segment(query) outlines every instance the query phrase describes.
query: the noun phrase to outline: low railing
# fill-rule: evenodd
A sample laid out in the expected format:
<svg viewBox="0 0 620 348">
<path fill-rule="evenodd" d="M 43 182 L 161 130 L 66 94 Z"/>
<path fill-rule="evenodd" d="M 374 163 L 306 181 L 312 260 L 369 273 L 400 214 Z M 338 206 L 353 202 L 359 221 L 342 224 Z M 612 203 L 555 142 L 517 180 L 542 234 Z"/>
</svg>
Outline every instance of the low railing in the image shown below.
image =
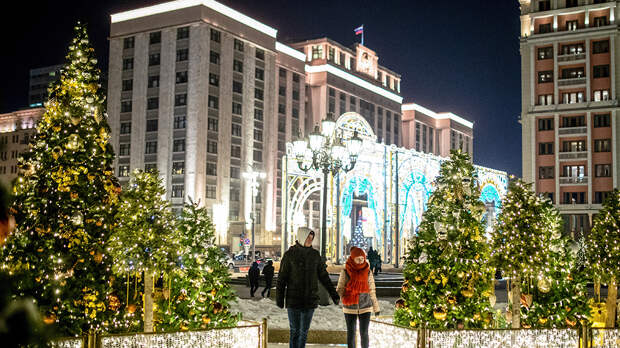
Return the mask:
<svg viewBox="0 0 620 348">
<path fill-rule="evenodd" d="M 418 342 L 418 330 L 407 328 L 393 324 L 393 317 L 379 317 L 379 318 L 371 320 L 369 327 L 369 347 L 385 348 L 408 347 L 414 347 Z"/>
<path fill-rule="evenodd" d="M 63 338 L 54 340 L 50 342 L 50 346 L 53 348 L 81 348 L 86 346 L 86 344 L 84 344 L 84 339 L 80 337 L 75 337 L 77 338 Z"/>
<path fill-rule="evenodd" d="M 579 152 L 560 152 L 559 155 L 559 159 L 562 160 L 582 159 L 587 159 L 588 152 L 586 151 L 581 151 Z"/>
<path fill-rule="evenodd" d="M 560 177 L 560 184 L 587 184 L 588 182 L 588 178 L 587 176 L 583 176 L 581 177 Z"/>
<path fill-rule="evenodd" d="M 585 127 L 573 127 L 559 128 L 558 132 L 559 136 L 566 135 L 587 134 L 587 127 L 583 126 Z"/>
<path fill-rule="evenodd" d="M 575 78 L 560 78 L 558 81 L 558 85 L 560 86 L 579 85 L 586 84 L 587 79 L 585 78 L 587 77 L 579 77 Z"/>
<path fill-rule="evenodd" d="M 590 347 L 595 348 L 615 348 L 620 347 L 620 329 L 607 329 L 593 328 L 591 333 L 590 342 Z"/>
<path fill-rule="evenodd" d="M 575 329 L 495 329 L 489 330 L 487 329 L 481 330 L 429 330 L 427 341 L 425 347 L 430 348 L 459 348 L 472 347 L 479 348 L 494 347 L 529 348 L 577 348 L 579 344 L 579 331 Z"/>
<path fill-rule="evenodd" d="M 586 57 L 585 53 L 578 53 L 576 54 L 570 54 L 558 55 L 557 58 L 558 62 L 562 62 L 578 60 L 582 60 L 586 58 Z"/>
</svg>

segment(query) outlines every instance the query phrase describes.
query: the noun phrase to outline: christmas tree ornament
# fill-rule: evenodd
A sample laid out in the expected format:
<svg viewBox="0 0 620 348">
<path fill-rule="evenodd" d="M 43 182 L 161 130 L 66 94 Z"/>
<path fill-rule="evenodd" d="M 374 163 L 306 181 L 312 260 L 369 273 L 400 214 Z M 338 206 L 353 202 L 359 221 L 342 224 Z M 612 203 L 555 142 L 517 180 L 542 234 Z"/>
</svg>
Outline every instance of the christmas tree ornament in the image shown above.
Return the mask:
<svg viewBox="0 0 620 348">
<path fill-rule="evenodd" d="M 129 304 L 127 307 L 127 312 L 131 314 L 135 313 L 135 312 L 137 308 L 138 307 L 134 304 Z"/>
<path fill-rule="evenodd" d="M 119 297 L 113 294 L 110 294 L 108 298 L 108 308 L 113 311 L 117 311 L 120 308 L 121 304 Z"/>
<path fill-rule="evenodd" d="M 440 320 L 441 321 L 446 320 L 447 316 L 447 312 L 441 308 L 439 308 L 433 311 L 433 316 L 436 320 Z"/>
<path fill-rule="evenodd" d="M 461 290 L 461 294 L 466 298 L 472 298 L 474 294 L 474 293 L 473 289 L 469 288 L 464 288 L 466 289 Z"/>
<path fill-rule="evenodd" d="M 81 119 L 81 117 L 76 115 L 71 115 L 70 118 L 71 123 L 75 126 L 76 126 L 80 123 Z"/>
<path fill-rule="evenodd" d="M 56 322 L 57 318 L 56 314 L 52 313 L 47 313 L 43 318 L 43 322 L 48 325 L 54 324 Z"/>
<path fill-rule="evenodd" d="M 65 148 L 69 150 L 75 151 L 76 150 L 79 148 L 81 142 L 78 135 L 76 134 L 73 134 L 69 135 L 67 143 L 65 144 Z"/>
<path fill-rule="evenodd" d="M 544 293 L 548 293 L 551 289 L 551 284 L 549 280 L 545 277 L 542 277 L 538 279 L 538 281 L 537 285 L 540 292 Z"/>
</svg>

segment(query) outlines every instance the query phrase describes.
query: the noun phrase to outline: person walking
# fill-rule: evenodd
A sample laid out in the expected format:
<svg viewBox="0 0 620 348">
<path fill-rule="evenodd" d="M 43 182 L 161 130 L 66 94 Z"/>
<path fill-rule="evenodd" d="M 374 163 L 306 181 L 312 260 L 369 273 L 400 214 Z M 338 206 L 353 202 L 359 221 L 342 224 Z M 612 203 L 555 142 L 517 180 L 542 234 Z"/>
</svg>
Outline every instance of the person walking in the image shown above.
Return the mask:
<svg viewBox="0 0 620 348">
<path fill-rule="evenodd" d="M 259 287 L 260 271 L 258 267 L 258 263 L 257 262 L 253 262 L 251 267 L 248 272 L 249 279 L 250 283 L 250 296 L 253 297 L 255 292 L 258 288 Z"/>
<path fill-rule="evenodd" d="M 270 297 L 270 292 L 274 275 L 274 272 L 273 261 L 271 260 L 270 259 L 264 267 L 262 272 L 265 278 L 265 282 L 266 284 L 264 289 L 261 293 L 261 297 L 265 297 L 265 292 L 267 292 L 267 297 Z"/>
<path fill-rule="evenodd" d="M 289 348 L 304 348 L 306 344 L 308 331 L 312 320 L 313 314 L 319 303 L 319 282 L 326 288 L 334 303 L 338 304 L 340 299 L 326 269 L 326 265 L 317 250 L 312 247 L 315 235 L 314 231 L 303 227 L 298 229 L 296 242 L 283 255 L 277 280 L 276 297 L 277 306 L 281 308 L 287 307 L 290 331 Z"/>
<path fill-rule="evenodd" d="M 369 343 L 368 330 L 371 314 L 379 315 L 380 310 L 376 296 L 374 278 L 367 261 L 364 250 L 356 247 L 352 247 L 350 255 L 346 262 L 345 268 L 341 271 L 337 287 L 337 291 L 341 298 L 344 312 L 347 329 L 347 344 L 348 348 L 356 348 L 356 328 L 358 320 L 362 348 L 369 348 Z"/>
</svg>

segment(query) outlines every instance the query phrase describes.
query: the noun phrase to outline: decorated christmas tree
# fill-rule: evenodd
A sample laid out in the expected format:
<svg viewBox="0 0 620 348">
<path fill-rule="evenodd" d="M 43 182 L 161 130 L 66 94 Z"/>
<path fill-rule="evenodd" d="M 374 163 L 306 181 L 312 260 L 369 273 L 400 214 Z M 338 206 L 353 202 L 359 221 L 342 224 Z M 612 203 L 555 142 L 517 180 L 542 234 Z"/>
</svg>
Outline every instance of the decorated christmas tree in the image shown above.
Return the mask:
<svg viewBox="0 0 620 348">
<path fill-rule="evenodd" d="M 28 150 L 19 161 L 20 173 L 14 188 L 15 200 L 14 211 L 18 229 L 8 237 L 2 252 L 2 269 L 14 277 L 17 287 L 13 292 L 15 297 L 33 297 L 44 317 L 44 322 L 61 335 L 77 335 L 91 331 L 112 329 L 123 325 L 108 295 L 115 283 L 110 267 L 113 260 L 104 251 L 104 242 L 111 229 L 111 223 L 119 188 L 116 184 L 112 169 L 114 154 L 109 142 L 109 128 L 104 111 L 105 100 L 101 90 L 96 59 L 84 27 L 78 24 L 59 81 L 50 88 L 50 98 L 45 104 L 45 112 L 37 128 L 37 132 Z"/>
<path fill-rule="evenodd" d="M 143 299 L 139 296 L 130 297 L 130 291 L 132 286 L 131 277 L 135 277 L 133 284 L 134 294 L 138 293 L 138 284 L 142 275 L 144 291 L 144 332 L 153 332 L 153 292 L 155 277 L 159 278 L 160 272 L 169 272 L 175 269 L 182 251 L 179 245 L 179 239 L 174 226 L 174 218 L 170 209 L 169 202 L 164 199 L 165 190 L 156 172 L 144 172 L 136 169 L 131 175 L 128 187 L 124 189 L 120 199 L 118 211 L 115 217 L 117 223 L 114 228 L 107 245 L 108 252 L 115 260 L 112 269 L 120 277 L 124 277 L 127 281 L 127 295 L 128 301 L 126 311 L 129 316 L 134 316 L 135 320 L 140 321 L 135 316 Z"/>
<path fill-rule="evenodd" d="M 558 235 L 562 220 L 557 211 L 548 200 L 537 195 L 531 190 L 531 185 L 517 179 L 510 182 L 507 195 L 504 200 L 505 204 L 498 218 L 498 222 L 493 233 L 492 262 L 502 272 L 503 276 L 510 279 L 510 289 L 512 308 L 510 316 L 512 320 L 512 328 L 520 328 L 521 281 L 530 282 L 534 279 L 540 277 L 542 282 L 546 282 L 548 287 L 549 280 L 542 276 L 544 270 L 550 267 L 550 256 L 549 249 L 554 233 Z M 531 294 L 526 294 L 527 302 L 531 303 Z"/>
<path fill-rule="evenodd" d="M 588 269 L 592 271 L 595 278 L 595 282 L 600 284 L 600 282 L 608 284 L 608 292 L 606 310 L 607 315 L 606 326 L 610 328 L 615 327 L 617 292 L 617 282 L 620 276 L 620 190 L 614 189 L 608 196 L 599 212 L 594 220 L 592 229 L 586 240 L 587 247 L 586 254 Z"/>
<path fill-rule="evenodd" d="M 439 328 L 482 328 L 491 326 L 493 313 L 490 299 L 493 295 L 492 281 L 493 270 L 489 263 L 489 246 L 483 238 L 484 227 L 481 221 L 485 210 L 484 204 L 479 200 L 480 190 L 476 181 L 475 170 L 468 155 L 458 151 L 453 151 L 450 158 L 442 163 L 439 175 L 434 183 L 435 189 L 429 201 L 427 211 L 424 213 L 418 236 L 412 240 L 406 256 L 404 275 L 405 279 L 395 315 L 395 320 L 398 324 L 414 327 Z"/>
<path fill-rule="evenodd" d="M 191 202 L 185 206 L 176 224 L 180 235 L 180 246 L 183 251 L 179 270 L 168 274 L 164 279 L 163 290 L 163 295 L 158 303 L 158 327 L 165 331 L 214 328 L 234 326 L 238 320 L 238 316 L 230 312 L 230 304 L 236 297 L 230 285 L 230 277 L 227 267 L 224 262 L 224 254 L 215 244 L 215 231 L 211 220 L 205 208 Z"/>
</svg>

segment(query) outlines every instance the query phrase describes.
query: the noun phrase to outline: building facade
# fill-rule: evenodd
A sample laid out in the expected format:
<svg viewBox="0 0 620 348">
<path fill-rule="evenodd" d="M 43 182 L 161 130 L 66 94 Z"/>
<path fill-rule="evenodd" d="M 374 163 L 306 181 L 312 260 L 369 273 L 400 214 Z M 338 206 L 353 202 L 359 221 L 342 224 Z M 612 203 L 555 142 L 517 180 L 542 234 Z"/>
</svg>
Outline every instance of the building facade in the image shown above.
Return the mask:
<svg viewBox="0 0 620 348">
<path fill-rule="evenodd" d="M 53 66 L 43 67 L 30 70 L 29 88 L 28 97 L 28 105 L 31 107 L 41 107 L 48 98 L 48 89 L 51 83 L 57 81 L 60 77 L 60 71 L 63 65 L 55 65 Z"/>
<path fill-rule="evenodd" d="M 467 153 L 473 158 L 473 123 L 461 117 L 450 112 L 437 113 L 415 103 L 407 103 L 402 105 L 402 127 L 403 147 L 426 153 L 437 155 L 443 157 L 448 157 L 452 149 L 459 149 Z"/>
<path fill-rule="evenodd" d="M 18 159 L 22 153 L 28 150 L 29 143 L 36 132 L 35 125 L 41 118 L 44 112 L 44 108 L 33 108 L 2 114 L 0 114 L 0 183 L 6 188 L 11 187 L 13 180 L 18 176 Z"/>
<path fill-rule="evenodd" d="M 573 237 L 589 232 L 593 216 L 599 209 L 608 192 L 618 185 L 618 103 L 617 99 L 618 83 L 617 57 L 615 47 L 618 36 L 618 28 L 615 19 L 618 14 L 617 1 L 587 0 L 520 0 L 521 10 L 521 32 L 520 47 L 522 60 L 522 144 L 523 176 L 526 181 L 533 183 L 537 192 L 547 195 L 559 209 L 565 221 L 565 232 Z"/>
</svg>

